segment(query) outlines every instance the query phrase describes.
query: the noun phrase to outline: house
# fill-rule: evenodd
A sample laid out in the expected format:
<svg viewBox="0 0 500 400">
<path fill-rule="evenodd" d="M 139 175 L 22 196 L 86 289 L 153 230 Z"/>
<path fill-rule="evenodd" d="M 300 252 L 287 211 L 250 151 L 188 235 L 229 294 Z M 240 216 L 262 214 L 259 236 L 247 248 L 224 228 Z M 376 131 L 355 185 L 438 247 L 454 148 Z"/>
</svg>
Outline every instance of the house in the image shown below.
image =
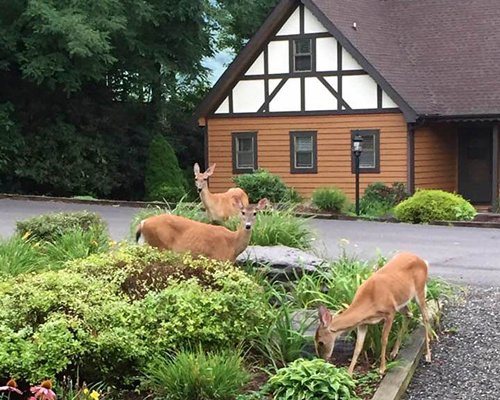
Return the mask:
<svg viewBox="0 0 500 400">
<path fill-rule="evenodd" d="M 459 193 L 476 204 L 490 204 L 496 201 L 498 194 L 500 99 L 500 2 L 496 0 L 459 1 L 455 0 L 281 0 L 258 31 L 232 63 L 197 109 L 198 124 L 204 127 L 208 163 L 217 162 L 217 170 L 210 183 L 211 190 L 222 191 L 232 186 L 232 175 L 263 168 L 281 176 L 285 182 L 307 197 L 316 187 L 335 186 L 354 196 L 352 137 L 359 134 L 364 140 L 360 163 L 361 191 L 371 182 L 404 182 L 412 192 L 417 188 L 436 188 Z"/>
</svg>

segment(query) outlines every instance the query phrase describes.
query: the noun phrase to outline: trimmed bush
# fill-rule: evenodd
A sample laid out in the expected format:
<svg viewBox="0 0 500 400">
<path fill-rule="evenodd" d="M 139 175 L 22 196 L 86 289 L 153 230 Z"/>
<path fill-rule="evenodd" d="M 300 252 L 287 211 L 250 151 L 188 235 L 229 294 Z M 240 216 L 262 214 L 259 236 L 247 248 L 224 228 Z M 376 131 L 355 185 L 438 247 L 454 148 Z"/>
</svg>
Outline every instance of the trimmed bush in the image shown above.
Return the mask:
<svg viewBox="0 0 500 400">
<path fill-rule="evenodd" d="M 157 133 L 153 138 L 150 144 L 149 151 L 149 156 L 146 167 L 145 178 L 145 185 L 146 199 L 151 201 L 160 200 L 164 200 L 168 202 L 177 202 L 183 197 L 186 191 L 187 183 L 184 177 L 184 173 L 179 166 L 177 158 L 173 149 L 163 135 Z"/>
<path fill-rule="evenodd" d="M 298 359 L 286 367 L 281 369 L 273 376 L 269 380 L 264 388 L 264 392 L 272 395 L 274 399 L 296 399 L 311 400 L 320 398 L 324 400 L 336 400 L 340 399 L 347 400 L 355 400 L 359 399 L 355 393 L 355 383 L 352 377 L 348 375 L 347 370 L 337 368 L 321 359 L 308 360 Z M 321 393 L 320 397 L 317 396 Z"/>
<path fill-rule="evenodd" d="M 287 187 L 280 177 L 269 172 L 263 169 L 259 169 L 253 173 L 237 175 L 233 179 L 234 183 L 245 191 L 249 197 L 250 203 L 255 203 L 264 198 L 268 198 L 273 203 L 277 203 L 298 198 L 296 191 Z"/>
<path fill-rule="evenodd" d="M 84 231 L 93 230 L 97 237 L 107 237 L 107 223 L 96 213 L 84 211 L 78 211 L 74 212 L 69 212 L 49 213 L 16 222 L 16 233 L 25 238 L 29 238 L 36 241 L 43 241 L 54 242 L 55 240 L 68 232 L 80 229 Z"/>
<path fill-rule="evenodd" d="M 322 211 L 339 212 L 345 211 L 348 205 L 348 199 L 344 192 L 337 188 L 331 187 L 333 188 L 319 188 L 314 191 L 312 195 L 312 204 Z"/>
<path fill-rule="evenodd" d="M 249 381 L 250 375 L 243 367 L 243 359 L 237 351 L 231 350 L 206 354 L 200 349 L 195 352 L 185 351 L 180 352 L 176 357 L 158 357 L 148 365 L 146 372 L 145 386 L 158 396 L 172 400 L 233 400 L 239 393 L 242 386 Z"/>
<path fill-rule="evenodd" d="M 417 223 L 427 223 L 434 220 L 451 221 L 472 220 L 476 214 L 476 210 L 467 200 L 463 199 L 460 195 L 439 190 L 419 190 L 413 196 L 396 206 L 395 211 L 395 217 L 404 222 Z"/>
<path fill-rule="evenodd" d="M 254 328 L 264 325 L 270 311 L 261 289 L 254 279 L 230 264 L 159 251 L 145 246 L 124 246 L 113 253 L 95 255 L 68 263 L 66 269 L 19 276 L 16 280 L 0 281 L 0 379 L 15 376 L 33 383 L 45 378 L 78 371 L 81 379 L 87 381 L 103 381 L 120 387 L 136 383 L 143 365 L 155 355 L 195 346 L 211 349 L 233 348 L 253 335 Z"/>
</svg>

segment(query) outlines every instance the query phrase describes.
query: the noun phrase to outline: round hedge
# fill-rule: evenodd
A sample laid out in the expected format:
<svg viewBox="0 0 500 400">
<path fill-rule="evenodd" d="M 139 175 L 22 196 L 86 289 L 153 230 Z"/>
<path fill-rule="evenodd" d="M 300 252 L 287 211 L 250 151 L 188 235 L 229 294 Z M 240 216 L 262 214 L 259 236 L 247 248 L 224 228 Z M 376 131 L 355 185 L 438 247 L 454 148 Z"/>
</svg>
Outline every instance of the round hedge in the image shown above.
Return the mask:
<svg viewBox="0 0 500 400">
<path fill-rule="evenodd" d="M 472 220 L 476 214 L 475 208 L 466 200 L 458 194 L 451 193 L 440 190 L 418 190 L 414 195 L 397 205 L 394 210 L 396 218 L 403 222 L 416 223 L 426 223 L 437 220 L 446 221 L 461 221 Z"/>
</svg>

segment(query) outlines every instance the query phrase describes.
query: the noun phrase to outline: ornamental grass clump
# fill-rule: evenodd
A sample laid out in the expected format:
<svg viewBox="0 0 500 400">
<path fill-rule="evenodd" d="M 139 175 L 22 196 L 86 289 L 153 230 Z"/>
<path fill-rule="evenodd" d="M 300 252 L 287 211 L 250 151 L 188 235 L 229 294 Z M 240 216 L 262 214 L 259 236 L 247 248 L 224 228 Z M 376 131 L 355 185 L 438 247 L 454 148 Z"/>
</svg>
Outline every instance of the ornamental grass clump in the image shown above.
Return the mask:
<svg viewBox="0 0 500 400">
<path fill-rule="evenodd" d="M 205 353 L 201 348 L 195 351 L 184 350 L 173 356 L 157 357 L 147 366 L 145 373 L 144 386 L 152 392 L 157 398 L 173 400 L 233 400 L 239 393 L 241 389 L 250 379 L 250 375 L 244 368 L 243 358 L 237 350 L 226 350 Z"/>
</svg>

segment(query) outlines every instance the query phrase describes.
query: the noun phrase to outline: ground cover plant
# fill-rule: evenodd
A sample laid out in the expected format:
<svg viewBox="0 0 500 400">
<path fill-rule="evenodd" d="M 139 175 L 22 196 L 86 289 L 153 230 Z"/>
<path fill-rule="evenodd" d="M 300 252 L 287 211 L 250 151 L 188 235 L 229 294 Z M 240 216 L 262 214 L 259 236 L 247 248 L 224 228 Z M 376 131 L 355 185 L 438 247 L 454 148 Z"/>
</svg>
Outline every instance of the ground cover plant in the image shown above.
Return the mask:
<svg viewBox="0 0 500 400">
<path fill-rule="evenodd" d="M 395 211 L 395 217 L 404 222 L 417 223 L 427 223 L 434 220 L 451 221 L 463 221 L 472 220 L 477 213 L 474 207 L 466 200 L 458 194 L 446 192 L 441 190 L 418 190 L 414 195 L 396 206 Z"/>
<path fill-rule="evenodd" d="M 0 377 L 15 376 L 27 382 L 35 382 L 46 377 L 69 375 L 77 368 L 81 377 L 91 382 L 102 380 L 109 384 L 130 385 L 139 378 L 141 366 L 154 355 L 178 350 L 186 346 L 201 345 L 204 349 L 233 347 L 247 338 L 250 332 L 265 321 L 268 309 L 260 288 L 250 276 L 228 264 L 204 259 L 194 260 L 185 255 L 178 255 L 141 246 L 126 246 L 111 253 L 95 255 L 66 264 L 66 269 L 19 276 L 16 280 L 5 280 L 0 285 Z"/>
</svg>

